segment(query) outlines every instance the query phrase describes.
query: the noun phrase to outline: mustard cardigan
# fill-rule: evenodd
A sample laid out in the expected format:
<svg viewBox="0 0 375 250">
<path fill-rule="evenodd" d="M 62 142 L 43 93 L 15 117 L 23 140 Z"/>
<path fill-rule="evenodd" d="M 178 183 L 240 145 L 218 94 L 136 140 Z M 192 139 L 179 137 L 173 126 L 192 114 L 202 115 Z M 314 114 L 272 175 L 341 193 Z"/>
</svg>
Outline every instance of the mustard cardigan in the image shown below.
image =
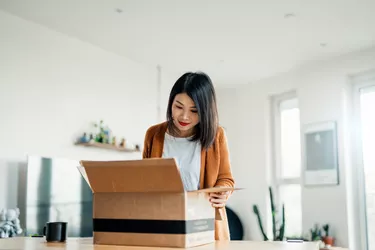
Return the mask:
<svg viewBox="0 0 375 250">
<path fill-rule="evenodd" d="M 234 180 L 232 176 L 229 155 L 225 133 L 223 128 L 219 127 L 216 137 L 212 146 L 207 150 L 202 149 L 201 156 L 200 187 L 201 188 L 206 188 L 218 186 L 225 186 L 234 187 Z M 164 137 L 167 130 L 167 122 L 161 123 L 150 127 L 147 131 L 145 137 L 143 153 L 143 158 L 158 158 L 162 157 L 164 141 Z M 219 212 L 222 218 L 221 220 L 215 220 L 215 240 L 228 240 L 230 239 L 228 223 L 225 208 L 220 208 Z"/>
</svg>

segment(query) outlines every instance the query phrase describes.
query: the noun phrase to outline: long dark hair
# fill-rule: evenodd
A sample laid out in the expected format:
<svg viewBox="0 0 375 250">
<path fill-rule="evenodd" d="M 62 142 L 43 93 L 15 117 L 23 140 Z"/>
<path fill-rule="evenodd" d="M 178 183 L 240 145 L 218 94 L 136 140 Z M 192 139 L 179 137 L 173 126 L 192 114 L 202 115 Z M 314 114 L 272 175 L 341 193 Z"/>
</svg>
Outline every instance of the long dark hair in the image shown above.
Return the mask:
<svg viewBox="0 0 375 250">
<path fill-rule="evenodd" d="M 167 110 L 167 115 L 168 129 L 173 133 L 179 133 L 173 122 L 172 113 L 172 105 L 177 94 L 185 93 L 194 101 L 198 114 L 199 122 L 195 127 L 195 132 L 192 138 L 192 141 L 200 141 L 202 148 L 208 149 L 214 141 L 218 127 L 218 114 L 216 100 L 216 95 L 214 87 L 210 78 L 207 74 L 200 72 L 195 73 L 191 72 L 188 72 L 184 74 L 177 80 L 172 88 L 169 99 Z"/>
</svg>

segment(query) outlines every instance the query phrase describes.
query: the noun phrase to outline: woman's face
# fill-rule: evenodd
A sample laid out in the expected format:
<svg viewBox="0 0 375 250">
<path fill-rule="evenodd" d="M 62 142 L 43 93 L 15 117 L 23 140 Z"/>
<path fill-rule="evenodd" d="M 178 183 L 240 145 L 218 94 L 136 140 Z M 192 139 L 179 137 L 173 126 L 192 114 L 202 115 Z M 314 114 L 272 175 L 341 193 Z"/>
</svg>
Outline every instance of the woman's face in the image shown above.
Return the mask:
<svg viewBox="0 0 375 250">
<path fill-rule="evenodd" d="M 194 127 L 199 123 L 199 118 L 197 110 L 195 104 L 191 98 L 185 93 L 180 94 L 176 95 L 172 105 L 172 115 L 174 124 L 179 130 L 181 134 L 180 135 L 184 137 L 191 136 L 194 131 Z"/>
</svg>

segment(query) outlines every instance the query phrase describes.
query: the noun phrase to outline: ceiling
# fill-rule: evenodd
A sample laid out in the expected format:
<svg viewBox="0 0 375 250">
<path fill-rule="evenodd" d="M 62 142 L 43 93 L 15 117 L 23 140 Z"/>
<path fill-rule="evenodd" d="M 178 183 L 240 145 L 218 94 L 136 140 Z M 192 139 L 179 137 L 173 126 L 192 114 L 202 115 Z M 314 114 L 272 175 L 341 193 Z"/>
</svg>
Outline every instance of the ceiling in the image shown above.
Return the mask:
<svg viewBox="0 0 375 250">
<path fill-rule="evenodd" d="M 293 69 L 311 61 L 321 60 L 373 46 L 375 42 L 375 0 L 339 0 L 226 0 L 149 0 L 34 0 L 30 1 L 18 0 L 0 0 L 0 9 L 95 45 L 138 62 L 154 66 L 159 65 L 163 68 L 178 73 L 190 70 L 200 70 L 208 72 L 217 84 L 235 84 L 246 83 Z"/>
</svg>

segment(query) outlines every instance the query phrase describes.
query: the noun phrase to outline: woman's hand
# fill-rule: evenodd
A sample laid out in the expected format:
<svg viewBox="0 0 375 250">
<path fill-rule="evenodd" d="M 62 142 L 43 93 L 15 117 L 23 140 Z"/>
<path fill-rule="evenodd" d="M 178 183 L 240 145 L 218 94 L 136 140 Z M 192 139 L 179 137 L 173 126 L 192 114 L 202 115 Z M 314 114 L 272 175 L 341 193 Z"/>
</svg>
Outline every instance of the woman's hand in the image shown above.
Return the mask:
<svg viewBox="0 0 375 250">
<path fill-rule="evenodd" d="M 227 192 L 209 193 L 210 198 L 209 199 L 209 200 L 214 208 L 215 207 L 219 208 L 224 207 L 229 197 L 229 193 L 227 190 Z"/>
</svg>

